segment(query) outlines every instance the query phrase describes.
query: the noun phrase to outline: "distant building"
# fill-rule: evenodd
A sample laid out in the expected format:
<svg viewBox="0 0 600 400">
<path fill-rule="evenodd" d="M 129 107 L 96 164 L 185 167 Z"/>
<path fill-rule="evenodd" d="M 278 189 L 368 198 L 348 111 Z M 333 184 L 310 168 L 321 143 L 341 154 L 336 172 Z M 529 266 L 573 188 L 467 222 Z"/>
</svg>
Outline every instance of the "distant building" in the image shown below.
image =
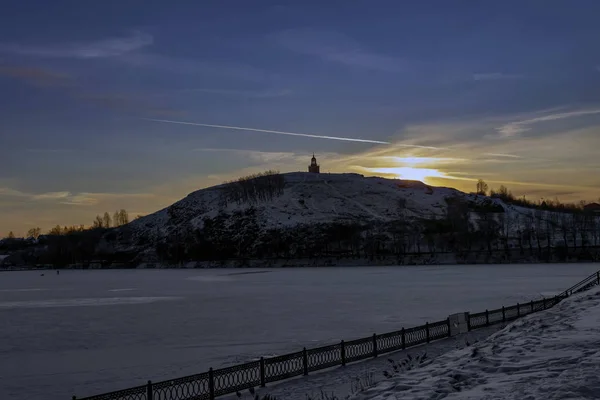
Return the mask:
<svg viewBox="0 0 600 400">
<path fill-rule="evenodd" d="M 311 173 L 320 173 L 320 167 L 317 163 L 317 161 L 313 152 L 313 156 L 311 160 L 311 164 L 308 167 L 308 172 Z"/>
<path fill-rule="evenodd" d="M 600 204 L 596 203 L 591 203 L 584 206 L 584 211 L 591 212 L 596 214 L 600 214 Z"/>
</svg>

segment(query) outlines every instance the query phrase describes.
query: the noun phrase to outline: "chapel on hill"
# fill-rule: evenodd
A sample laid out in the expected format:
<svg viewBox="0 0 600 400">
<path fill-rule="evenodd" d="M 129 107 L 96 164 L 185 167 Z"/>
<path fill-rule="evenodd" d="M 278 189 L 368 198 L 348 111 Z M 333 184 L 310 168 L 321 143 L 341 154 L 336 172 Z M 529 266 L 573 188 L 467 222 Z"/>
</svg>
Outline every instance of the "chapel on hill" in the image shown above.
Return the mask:
<svg viewBox="0 0 600 400">
<path fill-rule="evenodd" d="M 320 173 L 320 167 L 317 163 L 314 152 L 311 160 L 311 164 L 308 167 L 308 172 L 311 173 Z"/>
</svg>

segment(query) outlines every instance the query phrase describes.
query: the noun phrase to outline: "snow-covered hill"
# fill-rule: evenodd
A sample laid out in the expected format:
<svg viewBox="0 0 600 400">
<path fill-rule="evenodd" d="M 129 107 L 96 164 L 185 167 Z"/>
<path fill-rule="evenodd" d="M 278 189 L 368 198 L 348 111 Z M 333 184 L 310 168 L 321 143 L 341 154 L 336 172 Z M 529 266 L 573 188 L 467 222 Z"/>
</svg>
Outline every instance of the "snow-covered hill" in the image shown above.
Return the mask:
<svg viewBox="0 0 600 400">
<path fill-rule="evenodd" d="M 339 220 L 360 221 L 376 220 L 387 221 L 399 218 L 402 211 L 398 204 L 401 199 L 406 201 L 406 217 L 441 217 L 445 211 L 446 204 L 444 199 L 449 196 L 461 196 L 474 197 L 450 188 L 434 188 L 417 181 L 394 180 L 375 177 L 367 177 L 357 174 L 315 174 L 298 172 L 284 174 L 285 184 L 282 194 L 269 201 L 221 204 L 223 192 L 227 184 L 196 191 L 172 206 L 132 222 L 131 227 L 137 230 L 152 229 L 164 230 L 172 220 L 169 215 L 169 208 L 181 210 L 193 225 L 200 228 L 204 217 L 214 218 L 219 212 L 233 213 L 251 207 L 255 208 L 264 228 L 290 227 L 300 224 L 326 223 Z"/>
<path fill-rule="evenodd" d="M 499 199 L 473 194 L 467 194 L 451 188 L 432 187 L 420 182 L 368 177 L 356 174 L 320 174 L 298 173 L 266 175 L 196 191 L 169 207 L 130 223 L 126 228 L 130 238 L 125 244 L 129 250 L 143 254 L 142 259 L 167 260 L 181 262 L 192 260 L 337 257 L 374 259 L 392 256 L 398 259 L 407 254 L 461 253 L 464 263 L 472 252 L 502 251 L 510 258 L 510 249 L 519 248 L 521 259 L 528 249 L 528 256 L 540 257 L 562 241 L 564 246 L 581 247 L 599 245 L 600 225 L 598 218 L 582 219 L 571 215 L 507 205 Z"/>
</svg>

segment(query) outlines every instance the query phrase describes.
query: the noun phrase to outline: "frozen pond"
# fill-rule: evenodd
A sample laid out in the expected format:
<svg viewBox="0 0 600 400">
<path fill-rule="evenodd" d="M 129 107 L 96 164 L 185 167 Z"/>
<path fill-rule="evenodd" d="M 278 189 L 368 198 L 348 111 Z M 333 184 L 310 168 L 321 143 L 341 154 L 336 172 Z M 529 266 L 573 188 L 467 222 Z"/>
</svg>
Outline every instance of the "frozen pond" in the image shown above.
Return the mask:
<svg viewBox="0 0 600 400">
<path fill-rule="evenodd" d="M 0 399 L 50 400 L 97 394 L 130 386 L 187 375 L 252 359 L 324 344 L 386 332 L 446 318 L 448 314 L 463 311 L 480 311 L 527 301 L 542 294 L 550 296 L 567 288 L 600 268 L 600 264 L 539 265 L 387 267 L 249 270 L 137 270 L 63 271 L 58 275 L 51 271 L 0 272 Z"/>
</svg>

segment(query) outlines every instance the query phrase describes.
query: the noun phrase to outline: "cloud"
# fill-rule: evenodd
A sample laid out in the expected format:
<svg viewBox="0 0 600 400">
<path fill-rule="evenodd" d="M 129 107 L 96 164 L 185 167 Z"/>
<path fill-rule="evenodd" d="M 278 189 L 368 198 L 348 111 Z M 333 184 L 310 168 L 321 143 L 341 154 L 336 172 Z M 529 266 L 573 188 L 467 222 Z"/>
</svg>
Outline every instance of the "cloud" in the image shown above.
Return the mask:
<svg viewBox="0 0 600 400">
<path fill-rule="evenodd" d="M 258 82 L 267 81 L 273 77 L 273 74 L 246 64 L 238 63 L 233 64 L 214 62 L 209 62 L 198 59 L 194 59 L 166 56 L 160 54 L 150 53 L 141 53 L 137 52 L 124 55 L 115 59 L 115 61 L 137 68 L 147 68 L 161 70 L 176 74 L 197 75 L 210 75 L 223 76 L 238 79 L 244 81 L 254 81 Z"/>
<path fill-rule="evenodd" d="M 22 80 L 28 84 L 35 86 L 67 86 L 72 83 L 69 75 L 42 68 L 23 66 L 0 66 L 0 75 Z"/>
<path fill-rule="evenodd" d="M 268 163 L 284 161 L 294 161 L 300 156 L 293 152 L 272 152 L 252 150 L 227 148 L 198 148 L 191 150 L 197 152 L 216 152 L 233 153 L 248 157 L 251 160 L 257 162 Z M 306 157 L 305 153 L 302 157 Z"/>
<path fill-rule="evenodd" d="M 25 149 L 26 152 L 35 153 L 63 153 L 72 152 L 73 150 L 74 149 L 62 148 L 29 148 Z"/>
<path fill-rule="evenodd" d="M 499 157 L 510 158 L 519 159 L 523 158 L 523 157 L 516 155 L 511 154 L 495 153 L 484 153 L 484 155 L 489 156 L 495 157 Z"/>
<path fill-rule="evenodd" d="M 530 125 L 545 122 L 569 118 L 579 117 L 589 115 L 600 114 L 600 109 L 586 109 L 584 110 L 578 110 L 566 112 L 555 113 L 520 121 L 508 123 L 496 129 L 501 138 L 509 138 L 530 130 Z"/>
<path fill-rule="evenodd" d="M 370 52 L 362 48 L 359 43 L 340 33 L 329 31 L 306 28 L 300 29 L 291 29 L 280 32 L 272 36 L 273 41 L 280 46 L 297 53 L 319 57 L 326 61 L 338 63 L 350 66 L 387 72 L 401 72 L 406 70 L 406 64 L 403 60 L 396 57 Z"/>
<path fill-rule="evenodd" d="M 136 198 L 153 197 L 153 194 L 139 193 L 132 194 L 124 193 L 97 193 L 87 192 L 73 193 L 69 191 L 64 191 L 37 193 L 29 193 L 6 187 L 0 187 L 0 197 L 15 197 L 25 201 L 36 202 L 47 202 L 57 204 L 84 206 L 90 206 L 95 205 L 102 201 L 113 198 L 127 198 L 132 197 Z"/>
<path fill-rule="evenodd" d="M 253 98 L 261 99 L 262 98 L 275 98 L 288 96 L 292 94 L 292 90 L 276 90 L 254 91 L 237 90 L 227 89 L 196 88 L 192 88 L 186 89 L 177 90 L 171 93 L 202 93 L 236 97 Z"/>
<path fill-rule="evenodd" d="M 523 78 L 523 75 L 515 74 L 509 74 L 496 72 L 494 73 L 477 73 L 473 74 L 473 80 L 478 81 L 503 80 L 512 79 L 519 79 Z"/>
<path fill-rule="evenodd" d="M 100 106 L 109 109 L 122 112 L 139 112 L 155 116 L 183 116 L 186 111 L 171 108 L 149 101 L 148 98 L 136 95 L 120 93 L 112 93 L 86 92 L 81 91 L 71 94 L 75 97 Z"/>
<path fill-rule="evenodd" d="M 118 56 L 141 49 L 142 48 L 153 44 L 153 36 L 136 30 L 128 36 L 124 37 L 114 37 L 101 40 L 84 43 L 85 42 L 78 42 L 47 46 L 27 46 L 15 44 L 0 44 L 0 52 L 12 53 L 27 56 L 50 58 L 70 58 L 87 59 L 111 57 Z"/>
<path fill-rule="evenodd" d="M 367 139 L 353 138 L 334 136 L 317 135 L 313 134 L 298 133 L 282 131 L 269 130 L 253 128 L 241 127 L 222 125 L 218 125 L 178 121 L 141 118 L 145 120 L 164 123 L 179 124 L 224 129 L 246 131 L 270 133 L 282 135 L 305 137 L 311 138 L 332 140 L 356 142 L 379 144 L 389 144 L 389 142 Z"/>
</svg>

